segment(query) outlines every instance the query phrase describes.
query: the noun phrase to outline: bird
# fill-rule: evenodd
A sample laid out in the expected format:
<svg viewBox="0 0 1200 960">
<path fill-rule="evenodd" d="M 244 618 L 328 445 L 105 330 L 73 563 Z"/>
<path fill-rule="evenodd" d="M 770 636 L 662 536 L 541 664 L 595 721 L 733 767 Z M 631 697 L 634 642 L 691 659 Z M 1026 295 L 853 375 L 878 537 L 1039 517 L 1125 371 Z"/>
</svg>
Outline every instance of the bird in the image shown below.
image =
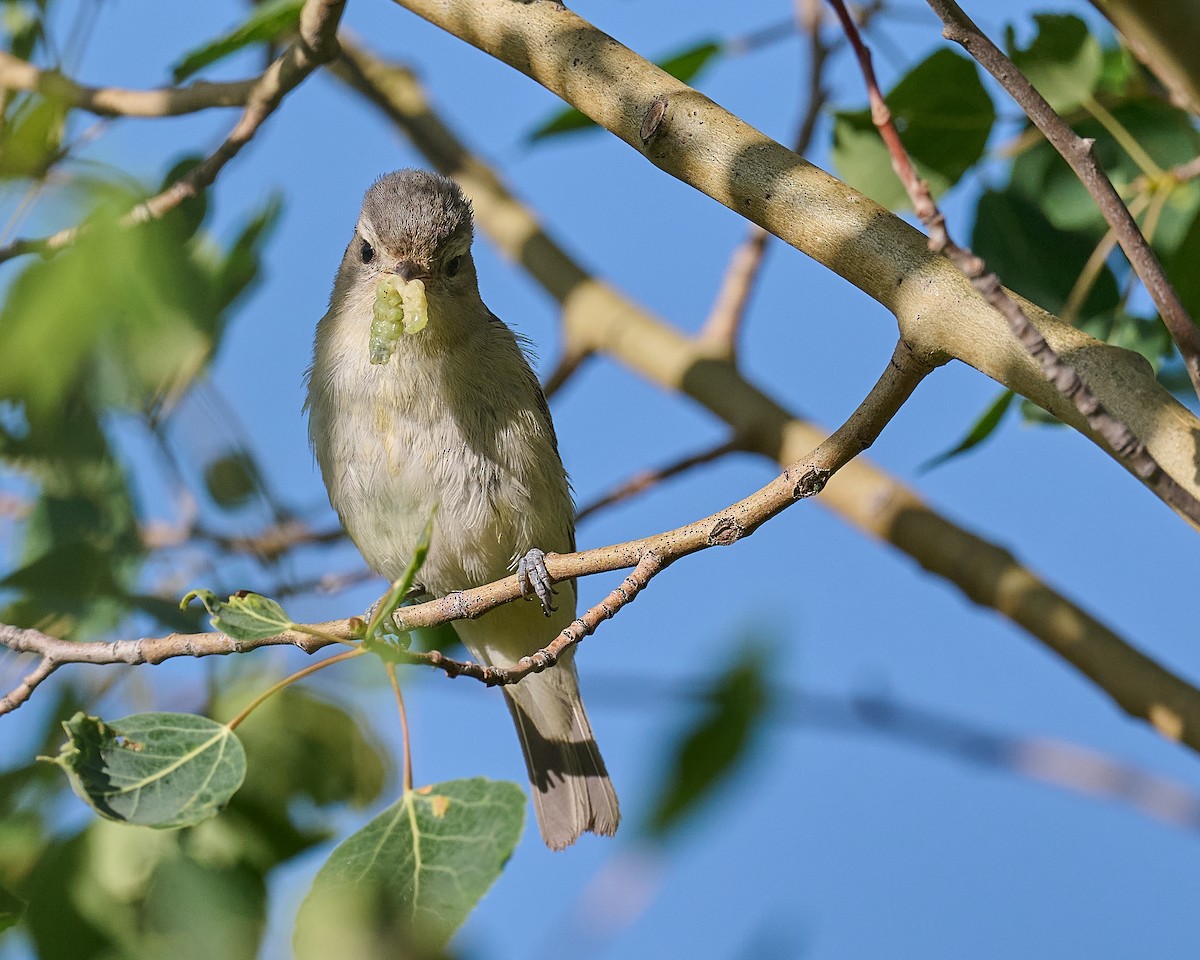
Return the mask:
<svg viewBox="0 0 1200 960">
<path fill-rule="evenodd" d="M 317 324 L 306 398 L 310 440 L 333 509 L 370 568 L 391 581 L 402 576 L 431 514 L 435 516 L 430 549 L 417 575 L 420 591 L 435 598 L 517 574 L 527 599 L 504 604 L 475 620 L 457 621 L 453 627 L 470 654 L 484 664 L 505 667 L 545 646 L 575 619 L 576 589 L 573 579 L 551 586 L 543 552 L 569 553 L 575 550 L 574 506 L 548 405 L 526 353 L 527 342 L 488 309 L 481 297 L 472 251 L 473 207 L 452 179 L 417 168 L 382 175 L 369 189 L 334 282 L 328 310 Z M 540 835 L 551 849 L 562 850 L 586 832 L 612 836 L 620 819 L 618 800 L 581 699 L 572 648 L 551 667 L 501 688 L 522 745 Z M 428 318 L 422 330 L 398 336 L 383 362 L 369 350 L 376 290 L 381 281 L 406 284 L 422 281 Z"/>
</svg>

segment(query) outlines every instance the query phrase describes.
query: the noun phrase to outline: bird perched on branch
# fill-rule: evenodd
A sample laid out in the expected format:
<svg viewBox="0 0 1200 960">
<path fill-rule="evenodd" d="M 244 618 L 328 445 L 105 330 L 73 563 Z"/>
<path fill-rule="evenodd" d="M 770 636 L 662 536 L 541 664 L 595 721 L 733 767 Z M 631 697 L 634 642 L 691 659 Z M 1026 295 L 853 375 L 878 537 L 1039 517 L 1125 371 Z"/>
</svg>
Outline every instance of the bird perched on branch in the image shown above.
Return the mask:
<svg viewBox="0 0 1200 960">
<path fill-rule="evenodd" d="M 370 188 L 336 277 L 328 311 L 318 323 L 307 397 L 310 437 L 332 505 L 369 566 L 391 581 L 400 577 L 432 512 L 437 509 L 431 548 L 416 578 L 425 592 L 435 597 L 491 582 L 516 571 L 533 602 L 514 602 L 453 626 L 470 653 L 484 663 L 507 667 L 547 644 L 575 618 L 575 582 L 559 583 L 554 598 L 542 551 L 574 551 L 574 510 L 548 407 L 516 334 L 488 310 L 481 298 L 471 252 L 473 221 L 470 205 L 453 180 L 413 169 L 385 175 Z M 550 848 L 563 849 L 586 831 L 612 835 L 619 821 L 618 803 L 580 698 L 571 650 L 556 665 L 502 689 L 523 747 L 541 834 Z"/>
</svg>

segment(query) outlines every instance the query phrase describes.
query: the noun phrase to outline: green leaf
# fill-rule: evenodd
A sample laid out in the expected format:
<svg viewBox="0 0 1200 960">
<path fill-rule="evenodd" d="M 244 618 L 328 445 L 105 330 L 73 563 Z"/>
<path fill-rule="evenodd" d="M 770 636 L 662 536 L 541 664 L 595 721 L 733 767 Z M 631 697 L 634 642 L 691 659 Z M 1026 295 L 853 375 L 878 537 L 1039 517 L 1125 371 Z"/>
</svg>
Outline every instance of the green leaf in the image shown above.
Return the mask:
<svg viewBox="0 0 1200 960">
<path fill-rule="evenodd" d="M 364 630 L 364 638 L 374 641 L 391 632 L 382 630 L 384 624 L 392 625 L 392 614 L 401 605 L 412 588 L 417 573 L 425 560 L 429 550 L 433 532 L 435 509 L 429 517 L 411 558 L 400 578 L 393 582 L 388 592 L 377 607 L 371 621 Z"/>
<path fill-rule="evenodd" d="M 224 509 L 230 510 L 244 505 L 262 486 L 262 481 L 252 457 L 246 451 L 233 451 L 217 458 L 206 465 L 204 471 L 204 481 L 206 489 L 215 504 Z"/>
<path fill-rule="evenodd" d="M 1009 26 L 1007 43 L 1012 61 L 1056 111 L 1061 114 L 1073 110 L 1093 95 L 1100 81 L 1104 66 L 1104 56 L 1100 46 L 1081 19 L 1072 15 L 1034 14 L 1038 29 L 1036 36 L 1026 49 L 1014 49 L 1013 29 Z"/>
<path fill-rule="evenodd" d="M 241 784 L 245 773 L 245 754 L 239 739 L 224 725 L 197 715 L 178 713 L 144 713 L 108 723 L 80 712 L 63 724 L 69 738 L 53 761 L 65 769 L 74 791 L 101 815 L 109 819 L 130 824 L 163 828 L 191 826 L 218 814 Z"/>
<path fill-rule="evenodd" d="M 200 599 L 210 615 L 212 626 L 236 640 L 249 641 L 276 636 L 297 626 L 277 601 L 256 593 L 245 591 L 232 595 L 226 600 L 220 600 L 211 590 L 197 589 L 190 592 L 181 599 L 180 607 L 185 609 L 194 597 Z"/>
<path fill-rule="evenodd" d="M 19 921 L 27 906 L 26 902 L 20 899 L 2 887 L 0 887 L 0 933 L 14 925 Z"/>
<path fill-rule="evenodd" d="M 657 62 L 660 69 L 684 83 L 690 83 L 722 50 L 722 44 L 711 39 L 705 39 Z M 551 115 L 527 135 L 527 141 L 533 142 L 564 133 L 597 127 L 595 122 L 574 108 L 566 108 Z"/>
<path fill-rule="evenodd" d="M 276 0 L 252 6 L 250 15 L 236 28 L 189 51 L 172 68 L 174 80 L 178 83 L 206 67 L 223 59 L 248 46 L 277 40 L 297 27 L 303 2 L 299 0 Z"/>
<path fill-rule="evenodd" d="M 217 305 L 224 312 L 255 283 L 260 273 L 262 248 L 278 221 L 282 208 L 282 201 L 278 195 L 272 195 L 263 206 L 246 220 L 219 267 L 215 280 Z M 219 342 L 222 330 L 218 329 L 212 339 Z"/>
<path fill-rule="evenodd" d="M 445 944 L 499 875 L 521 836 L 525 813 L 525 794 L 516 784 L 477 778 L 442 783 L 405 793 L 402 798 L 337 847 L 318 873 L 300 910 L 295 937 L 295 955 L 302 960 L 335 956 L 345 960 L 389 956 L 420 956 Z"/>
<path fill-rule="evenodd" d="M 1093 252 L 1098 239 L 1083 232 L 1060 229 L 1049 221 L 1041 208 L 1019 191 L 1010 188 L 1004 192 L 986 191 L 978 203 L 971 246 L 1006 285 L 1051 312 L 1061 311 L 1084 265 Z M 1120 299 L 1116 281 L 1108 267 L 1104 267 L 1084 303 L 1081 315 L 1085 317 L 1115 309 Z"/>
<path fill-rule="evenodd" d="M 652 837 L 663 837 L 677 827 L 732 771 L 761 727 L 768 702 L 765 673 L 767 652 L 758 644 L 746 648 L 735 662 L 717 680 L 707 698 L 707 707 L 695 724 L 681 734 L 666 773 L 656 806 L 650 817 L 647 828 Z"/>
<path fill-rule="evenodd" d="M 1164 266 L 1183 304 L 1195 321 L 1200 319 L 1200 213 L 1197 213 L 1186 230 L 1171 257 Z"/>
<path fill-rule="evenodd" d="M 974 63 L 949 50 L 939 50 L 911 70 L 885 98 L 904 145 L 917 170 L 927 182 L 935 198 L 951 188 L 983 155 L 995 116 L 992 101 L 980 81 Z M 867 110 L 836 112 L 833 133 L 833 161 L 838 171 L 849 184 L 892 210 L 910 206 L 906 192 L 892 169 L 890 156 Z"/>
<path fill-rule="evenodd" d="M 25 100 L 16 108 L 0 130 L 0 178 L 41 178 L 60 154 L 67 110 L 62 103 L 37 97 Z"/>
<path fill-rule="evenodd" d="M 22 403 L 30 420 L 44 427 L 70 421 L 72 400 L 84 395 L 98 407 L 122 406 L 144 411 L 162 396 L 181 390 L 202 366 L 210 346 L 202 329 L 213 327 L 210 284 L 193 260 L 179 221 L 150 221 L 132 227 L 120 224 L 120 214 L 135 203 L 135 196 L 124 190 L 88 221 L 88 229 L 71 248 L 48 261 L 34 262 L 16 277 L 0 310 L 0 396 Z"/>
<path fill-rule="evenodd" d="M 918 472 L 925 472 L 946 462 L 975 447 L 991 436 L 1002 420 L 1016 396 L 1011 390 L 1004 390 L 987 408 L 963 438 L 953 447 L 931 458 L 918 467 Z"/>
</svg>

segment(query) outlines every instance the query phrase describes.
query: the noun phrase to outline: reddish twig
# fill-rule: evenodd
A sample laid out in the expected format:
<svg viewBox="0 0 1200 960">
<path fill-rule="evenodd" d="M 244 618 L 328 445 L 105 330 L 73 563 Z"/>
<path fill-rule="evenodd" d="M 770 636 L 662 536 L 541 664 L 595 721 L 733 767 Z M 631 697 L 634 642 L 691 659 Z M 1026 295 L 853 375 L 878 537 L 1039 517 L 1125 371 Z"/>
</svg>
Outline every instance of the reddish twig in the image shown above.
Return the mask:
<svg viewBox="0 0 1200 960">
<path fill-rule="evenodd" d="M 928 0 L 929 5 L 945 25 L 942 36 L 959 44 L 995 78 L 1021 107 L 1029 118 L 1070 166 L 1094 200 L 1159 311 L 1165 325 L 1180 352 L 1196 392 L 1200 396 L 1200 333 L 1131 213 L 1121 198 L 1095 155 L 1093 139 L 1078 136 L 1004 53 L 991 41 L 953 0 Z"/>
<path fill-rule="evenodd" d="M 903 145 L 875 76 L 870 54 L 842 0 L 829 0 L 854 50 L 866 83 L 873 121 L 888 148 L 893 167 L 913 204 L 914 212 L 929 231 L 928 248 L 947 257 L 993 308 L 1003 316 L 1012 332 L 1060 395 L 1069 400 L 1116 456 L 1167 503 L 1200 527 L 1200 502 L 1161 468 L 1146 447 L 1123 422 L 1103 406 L 1075 369 L 1065 362 L 1054 350 L 1013 298 L 1007 294 L 995 273 L 988 271 L 983 260 L 950 238 L 943 215 L 934 202 L 927 184 L 918 176 Z"/>
<path fill-rule="evenodd" d="M 731 360 L 735 358 L 738 337 L 753 289 L 760 274 L 770 234 L 759 225 L 751 225 L 744 239 L 732 253 L 724 274 L 722 283 L 709 314 L 696 337 L 718 356 Z M 806 107 L 800 123 L 793 148 L 796 153 L 802 155 L 807 151 L 822 111 L 828 100 L 828 92 L 823 83 L 824 68 L 832 48 L 823 42 L 820 31 L 821 21 L 819 0 L 805 0 L 798 15 L 809 38 L 809 48 Z"/>
</svg>

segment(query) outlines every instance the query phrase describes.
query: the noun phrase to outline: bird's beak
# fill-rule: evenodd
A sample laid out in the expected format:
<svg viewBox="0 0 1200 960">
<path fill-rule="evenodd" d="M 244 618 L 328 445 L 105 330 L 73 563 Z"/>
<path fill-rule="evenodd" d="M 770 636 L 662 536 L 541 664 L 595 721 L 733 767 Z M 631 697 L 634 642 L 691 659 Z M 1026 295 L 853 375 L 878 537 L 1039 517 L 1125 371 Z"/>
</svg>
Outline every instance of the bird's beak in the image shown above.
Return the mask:
<svg viewBox="0 0 1200 960">
<path fill-rule="evenodd" d="M 391 272 L 405 282 L 415 279 L 426 281 L 432 278 L 431 271 L 426 267 L 412 260 L 403 260 L 396 263 Z"/>
</svg>

